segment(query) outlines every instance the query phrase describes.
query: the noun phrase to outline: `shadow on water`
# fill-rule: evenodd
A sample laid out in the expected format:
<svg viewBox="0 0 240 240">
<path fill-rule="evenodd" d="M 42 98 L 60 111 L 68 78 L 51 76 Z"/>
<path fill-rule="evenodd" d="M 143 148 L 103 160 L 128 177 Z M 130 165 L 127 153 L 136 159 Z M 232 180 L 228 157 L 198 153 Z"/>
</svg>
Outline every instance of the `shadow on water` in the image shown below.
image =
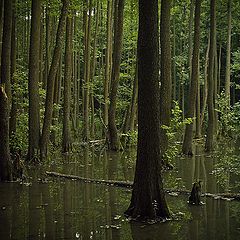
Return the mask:
<svg viewBox="0 0 240 240">
<path fill-rule="evenodd" d="M 0 183 L 0 239 L 83 239 L 125 240 L 190 239 L 196 240 L 203 239 L 239 239 L 240 229 L 240 203 L 235 201 L 226 201 L 209 198 L 203 198 L 204 205 L 197 207 L 187 205 L 188 196 L 184 195 L 173 196 L 166 195 L 169 206 L 172 212 L 181 216 L 181 220 L 176 220 L 160 224 L 148 225 L 142 223 L 128 222 L 123 215 L 124 210 L 128 207 L 131 195 L 129 190 L 101 184 L 95 184 L 49 177 L 47 183 L 38 179 L 39 169 L 31 169 L 32 184 L 6 183 Z M 118 153 L 104 151 L 98 152 L 91 148 L 85 147 L 79 155 L 66 155 L 55 164 L 53 163 L 45 169 L 97 179 L 123 180 L 133 181 L 134 167 L 136 154 L 135 150 Z M 174 163 L 175 170 L 164 173 L 164 185 L 169 188 L 181 188 L 190 190 L 193 182 L 199 179 L 203 181 L 203 192 L 215 193 L 223 190 L 212 171 L 217 160 L 204 154 L 200 148 L 196 148 L 196 155 L 192 158 L 177 158 Z M 228 185 L 231 186 L 232 177 L 227 173 Z"/>
</svg>

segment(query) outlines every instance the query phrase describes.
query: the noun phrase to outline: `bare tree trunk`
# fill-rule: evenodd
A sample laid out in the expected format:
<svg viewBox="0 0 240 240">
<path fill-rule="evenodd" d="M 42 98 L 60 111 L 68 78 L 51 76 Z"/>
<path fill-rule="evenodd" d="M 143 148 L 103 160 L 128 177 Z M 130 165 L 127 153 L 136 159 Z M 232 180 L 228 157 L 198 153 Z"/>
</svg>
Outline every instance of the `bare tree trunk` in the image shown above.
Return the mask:
<svg viewBox="0 0 240 240">
<path fill-rule="evenodd" d="M 0 84 L 0 137 L 0 181 L 8 181 L 12 180 L 12 175 L 11 160 L 9 144 L 9 105 L 7 95 L 5 91 L 4 86 L 3 84 Z"/>
<path fill-rule="evenodd" d="M 3 31 L 2 46 L 1 65 L 1 83 L 5 83 L 5 90 L 8 98 L 9 108 L 11 105 L 11 75 L 10 71 L 11 63 L 11 41 L 12 21 L 12 1 L 6 0 L 4 2 L 4 18 Z"/>
<path fill-rule="evenodd" d="M 131 201 L 130 205 L 125 214 L 135 220 L 142 221 L 150 220 L 155 221 L 162 219 L 168 218 L 170 214 L 166 202 L 164 194 L 161 173 L 161 160 L 160 137 L 159 121 L 160 116 L 159 103 L 159 50 L 158 1 L 156 0 L 139 0 L 139 22 L 138 45 L 139 92 L 138 93 L 138 109 L 139 113 L 138 118 L 138 135 L 137 158 L 135 174 Z"/>
<path fill-rule="evenodd" d="M 194 31 L 194 44 L 192 60 L 191 82 L 190 85 L 188 99 L 188 103 L 187 118 L 193 118 L 196 110 L 196 105 L 198 88 L 199 70 L 199 62 L 200 34 L 200 16 L 201 4 L 201 0 L 196 0 L 195 12 Z M 193 123 L 186 125 L 184 139 L 182 149 L 183 153 L 187 155 L 192 156 L 193 154 L 193 145 L 192 147 L 193 139 Z"/>
<path fill-rule="evenodd" d="M 204 84 L 203 97 L 203 101 L 201 109 L 201 130 L 202 128 L 205 114 L 206 104 L 207 106 L 208 90 L 208 76 L 209 60 L 210 43 L 210 35 L 209 33 L 208 42 L 205 58 L 204 75 Z"/>
<path fill-rule="evenodd" d="M 97 43 L 99 28 L 99 1 L 97 1 L 96 12 L 95 29 L 93 47 L 92 60 L 91 65 L 90 76 L 91 88 L 90 92 L 91 108 L 91 126 L 90 131 L 92 139 L 96 138 L 95 137 L 95 116 L 94 97 L 94 91 L 93 91 L 95 71 L 96 69 L 96 57 Z"/>
<path fill-rule="evenodd" d="M 227 40 L 226 58 L 226 64 L 225 81 L 225 95 L 228 101 L 229 106 L 230 104 L 230 84 L 231 78 L 230 80 L 231 74 L 231 68 L 230 70 L 231 64 L 231 28 L 232 28 L 231 24 L 231 20 L 232 16 L 231 17 L 232 7 L 232 0 L 228 0 L 227 6 L 228 16 L 228 23 Z"/>
<path fill-rule="evenodd" d="M 111 64 L 110 59 L 111 61 L 111 57 L 112 51 L 111 53 L 112 35 L 112 5 L 111 0 L 108 0 L 107 11 L 107 24 L 106 22 L 107 30 L 107 35 L 106 54 L 105 74 L 104 83 L 104 112 L 103 117 L 105 133 L 105 137 L 107 135 L 106 131 L 108 126 L 108 116 L 109 102 L 108 104 L 109 98 L 109 86 L 111 75 Z"/>
<path fill-rule="evenodd" d="M 90 93 L 89 95 L 90 89 L 90 71 L 91 65 L 90 67 L 91 60 L 90 62 L 91 52 L 91 24 L 92 18 L 91 14 L 92 10 L 92 0 L 89 0 L 89 4 L 88 8 L 89 16 L 85 11 L 86 17 L 85 15 L 86 20 L 85 31 L 85 39 L 84 44 L 85 42 L 84 57 L 84 77 L 83 98 L 83 140 L 87 142 L 89 141 L 90 137 L 89 111 L 89 107 Z"/>
<path fill-rule="evenodd" d="M 50 133 L 50 128 L 52 120 L 53 104 L 54 84 L 60 58 L 63 39 L 66 20 L 68 10 L 69 0 L 63 0 L 63 4 L 61 12 L 60 20 L 59 21 L 56 39 L 56 43 L 50 69 L 48 76 L 47 83 L 47 93 L 46 97 L 45 106 L 44 120 L 42 133 L 40 147 L 41 152 L 41 156 L 42 158 L 46 157 L 47 153 L 47 147 L 49 139 Z"/>
<path fill-rule="evenodd" d="M 16 82 L 15 75 L 14 77 L 16 70 L 16 13 L 16 0 L 13 0 L 13 4 L 12 21 L 12 27 L 11 46 L 11 83 L 13 87 Z M 18 109 L 17 102 L 17 94 L 13 88 L 12 91 L 12 105 L 10 115 L 9 125 L 9 129 L 10 137 L 15 135 L 16 131 L 17 117 L 17 107 Z"/>
<path fill-rule="evenodd" d="M 214 137 L 215 123 L 214 102 L 214 62 L 216 35 L 216 0 L 211 0 L 210 7 L 210 47 L 209 58 L 208 79 L 208 96 L 207 100 L 208 112 L 208 120 L 207 135 L 206 139 L 205 148 L 207 152 L 213 150 L 214 144 Z"/>
<path fill-rule="evenodd" d="M 161 83 L 160 88 L 160 126 L 164 125 L 169 127 L 170 123 L 171 114 L 172 96 L 172 90 L 171 67 L 171 57 L 170 34 L 170 18 L 171 0 L 162 0 L 161 4 L 161 8 L 160 31 L 160 37 L 161 59 L 161 72 L 160 79 Z M 168 139 L 167 134 L 165 129 L 161 128 L 160 130 L 161 144 L 161 152 L 163 156 L 168 147 Z"/>
<path fill-rule="evenodd" d="M 32 0 L 32 7 L 31 30 L 30 48 L 29 61 L 29 79 L 28 83 L 29 89 L 29 128 L 28 145 L 29 143 L 28 151 L 28 155 L 27 160 L 31 160 L 36 157 L 38 157 L 39 152 L 40 130 L 40 117 L 39 94 L 39 61 L 40 39 L 40 30 L 41 8 L 41 1 L 37 0 Z"/>
<path fill-rule="evenodd" d="M 64 82 L 64 86 L 63 113 L 63 130 L 62 151 L 65 152 L 69 152 L 71 149 L 71 133 L 69 123 L 70 125 L 70 112 L 71 94 L 71 90 L 72 70 L 72 39 L 73 39 L 72 35 L 73 31 L 72 18 L 68 17 L 67 19 L 66 30 L 66 34 L 65 55 L 65 65 Z"/>
<path fill-rule="evenodd" d="M 124 0 L 115 0 L 114 19 L 114 38 L 113 57 L 113 61 L 112 72 L 111 81 L 110 102 L 108 118 L 109 123 L 108 127 L 109 133 L 109 147 L 111 150 L 118 151 L 120 148 L 120 140 L 118 134 L 116 123 L 116 107 L 117 93 L 120 73 L 120 69 L 121 53 L 122 49 L 123 27 L 123 20 L 124 4 Z"/>
</svg>

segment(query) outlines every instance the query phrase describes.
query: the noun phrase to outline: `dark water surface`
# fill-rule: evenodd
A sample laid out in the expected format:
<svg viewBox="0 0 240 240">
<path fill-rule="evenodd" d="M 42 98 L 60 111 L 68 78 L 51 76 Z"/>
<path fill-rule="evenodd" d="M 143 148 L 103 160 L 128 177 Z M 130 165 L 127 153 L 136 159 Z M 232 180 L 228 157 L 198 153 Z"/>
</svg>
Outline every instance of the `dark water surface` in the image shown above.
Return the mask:
<svg viewBox="0 0 240 240">
<path fill-rule="evenodd" d="M 53 158 L 50 167 L 38 167 L 29 171 L 32 177 L 31 184 L 5 183 L 0 184 L 0 240 L 15 239 L 86 239 L 123 240 L 188 239 L 240 239 L 240 202 L 206 198 L 201 199 L 207 204 L 197 207 L 187 205 L 188 195 L 166 195 L 168 204 L 172 212 L 181 216 L 181 220 L 170 221 L 165 223 L 150 225 L 146 225 L 142 223 L 129 223 L 122 214 L 126 210 L 130 201 L 131 194 L 130 190 L 106 185 L 87 183 L 76 181 L 53 178 L 49 178 L 39 173 L 45 169 L 92 178 L 101 179 L 133 180 L 135 157 L 135 151 L 119 153 L 95 152 L 91 149 L 85 148 L 79 155 L 67 156 L 59 160 Z M 165 173 L 164 180 L 164 185 L 169 188 L 176 188 L 191 189 L 192 182 L 200 178 L 203 182 L 203 192 L 209 192 L 214 193 L 233 189 L 238 192 L 236 176 L 226 173 L 225 184 L 219 184 L 216 176 L 212 173 L 216 159 L 198 152 L 194 158 L 179 158 L 174 162 L 175 170 Z"/>
</svg>

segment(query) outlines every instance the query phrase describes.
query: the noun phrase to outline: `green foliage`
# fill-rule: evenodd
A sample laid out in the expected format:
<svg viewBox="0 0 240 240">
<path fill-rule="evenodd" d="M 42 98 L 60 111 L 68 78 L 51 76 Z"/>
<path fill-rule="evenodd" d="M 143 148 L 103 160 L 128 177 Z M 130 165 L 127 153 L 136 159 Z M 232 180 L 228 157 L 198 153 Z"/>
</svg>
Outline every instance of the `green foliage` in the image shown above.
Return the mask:
<svg viewBox="0 0 240 240">
<path fill-rule="evenodd" d="M 14 153 L 25 154 L 27 153 L 28 145 L 28 110 L 27 112 L 28 106 L 28 91 L 27 78 L 27 74 L 19 67 L 14 76 L 14 83 L 12 86 L 12 91 L 14 92 L 12 100 L 16 103 L 18 107 L 17 118 L 17 124 L 16 133 L 10 137 L 10 144 L 11 152 Z"/>
<path fill-rule="evenodd" d="M 180 153 L 181 149 L 181 140 L 183 131 L 185 126 L 188 124 L 192 123 L 192 119 L 188 118 L 182 119 L 182 110 L 181 110 L 177 101 L 174 101 L 174 107 L 172 110 L 172 116 L 170 124 L 170 126 L 163 125 L 162 128 L 166 130 L 168 138 L 169 143 L 168 145 L 168 149 L 166 150 L 164 158 L 168 160 L 169 162 L 173 159 Z"/>
<path fill-rule="evenodd" d="M 229 106 L 228 101 L 223 91 L 219 96 L 217 102 L 217 109 L 216 109 L 219 113 L 219 130 L 221 137 L 229 138 L 234 140 L 235 142 L 240 136 L 240 102 L 235 103 L 233 106 Z"/>
</svg>

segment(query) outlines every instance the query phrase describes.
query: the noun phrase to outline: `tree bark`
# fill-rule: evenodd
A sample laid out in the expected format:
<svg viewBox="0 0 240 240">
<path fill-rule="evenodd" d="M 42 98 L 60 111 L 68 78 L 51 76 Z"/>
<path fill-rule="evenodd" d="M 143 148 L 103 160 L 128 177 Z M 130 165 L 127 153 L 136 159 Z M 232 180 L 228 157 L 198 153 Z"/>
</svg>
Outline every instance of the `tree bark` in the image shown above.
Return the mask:
<svg viewBox="0 0 240 240">
<path fill-rule="evenodd" d="M 198 88 L 199 70 L 199 59 L 200 37 L 200 18 L 201 0 L 196 0 L 195 12 L 194 29 L 194 44 L 192 60 L 191 82 L 190 85 L 188 99 L 188 105 L 187 118 L 193 118 L 195 114 L 196 108 L 197 92 Z M 186 125 L 184 139 L 182 149 L 183 154 L 185 154 L 191 156 L 193 155 L 193 148 L 192 144 L 193 140 L 193 123 L 189 123 L 191 124 Z"/>
<path fill-rule="evenodd" d="M 40 116 L 39 93 L 39 70 L 40 36 L 41 12 L 41 0 L 32 0 L 32 7 L 31 30 L 30 42 L 29 63 L 29 78 L 28 82 L 29 94 L 29 128 L 28 145 L 29 143 L 28 150 L 28 156 L 27 158 L 29 161 L 36 157 L 38 157 L 39 153 L 40 129 Z"/>
<path fill-rule="evenodd" d="M 11 105 L 11 69 L 10 71 L 11 65 L 11 42 L 12 22 L 12 1 L 6 0 L 4 2 L 4 19 L 3 30 L 2 45 L 1 66 L 1 83 L 5 83 L 5 89 L 8 99 L 8 103 L 10 107 Z"/>
<path fill-rule="evenodd" d="M 70 120 L 70 112 L 71 94 L 71 90 L 72 70 L 72 39 L 73 41 L 72 33 L 73 31 L 72 18 L 68 17 L 67 19 L 66 30 L 66 34 L 65 55 L 65 63 L 64 84 L 64 91 L 63 96 L 64 94 L 63 105 L 63 133 L 62 148 L 62 152 L 69 152 L 71 149 L 71 141 Z"/>
<path fill-rule="evenodd" d="M 11 160 L 9 144 L 9 105 L 7 95 L 4 88 L 4 84 L 0 84 L 0 137 L 0 181 L 8 181 L 12 180 L 12 175 Z"/>
<path fill-rule="evenodd" d="M 86 16 L 85 17 L 86 24 L 85 22 L 85 39 L 84 44 L 85 42 L 84 57 L 84 77 L 83 98 L 83 141 L 88 142 L 90 138 L 89 110 L 89 106 L 90 94 L 89 95 L 90 89 L 90 73 L 91 65 L 90 67 L 91 59 L 91 27 L 92 17 L 90 13 L 88 16 L 87 12 L 91 13 L 92 11 L 92 0 L 89 0 L 89 4 L 88 8 L 85 12 Z"/>
<path fill-rule="evenodd" d="M 111 57 L 112 51 L 111 53 L 112 35 L 112 5 L 111 0 L 108 0 L 107 11 L 107 21 L 106 25 L 107 31 L 107 35 L 106 54 L 105 69 L 104 88 L 104 110 L 103 117 L 104 127 L 105 136 L 106 138 L 107 134 L 106 132 L 108 127 L 108 120 L 109 100 L 109 85 L 111 77 L 111 64 L 110 59 L 111 61 Z"/>
<path fill-rule="evenodd" d="M 172 98 L 172 90 L 171 67 L 171 62 L 170 29 L 170 18 L 171 0 L 161 0 L 161 9 L 160 32 L 160 36 L 161 58 L 161 74 L 160 79 L 161 83 L 160 90 L 160 125 L 170 126 Z M 168 139 L 167 134 L 165 129 L 161 128 L 160 131 L 161 143 L 160 141 L 161 147 L 161 152 L 163 156 L 168 147 Z"/>
<path fill-rule="evenodd" d="M 214 108 L 214 57 L 215 53 L 216 29 L 216 0 L 211 0 L 210 7 L 210 48 L 209 57 L 208 78 L 208 96 L 207 100 L 208 112 L 208 121 L 207 134 L 205 146 L 206 151 L 208 152 L 213 150 L 214 144 L 215 117 Z"/>
<path fill-rule="evenodd" d="M 166 203 L 163 188 L 161 173 L 161 160 L 160 137 L 160 129 L 159 122 L 160 118 L 159 99 L 159 41 L 158 8 L 158 0 L 139 0 L 139 21 L 138 44 L 138 75 L 139 79 L 138 98 L 138 134 L 137 157 L 135 174 L 131 201 L 130 205 L 125 214 L 133 219 L 141 221 L 148 220 L 156 221 L 167 218 L 170 214 Z"/>
<path fill-rule="evenodd" d="M 11 45 L 11 82 L 12 86 L 14 85 L 16 81 L 15 77 L 16 67 L 16 0 L 13 0 L 12 22 L 12 26 Z M 12 103 L 10 115 L 9 125 L 9 129 L 10 137 L 14 135 L 15 135 L 16 131 L 17 117 L 17 107 L 18 109 L 17 100 L 17 94 L 13 87 L 12 92 Z"/>
<path fill-rule="evenodd" d="M 225 81 L 225 96 L 227 99 L 229 106 L 230 104 L 230 86 L 231 68 L 230 70 L 231 64 L 231 28 L 232 28 L 231 24 L 231 20 L 232 16 L 231 17 L 232 7 L 232 0 L 228 0 L 227 6 L 228 16 L 228 22 L 227 37 L 227 41 L 226 58 L 226 64 Z"/>
<path fill-rule="evenodd" d="M 45 105 L 45 109 L 43 126 L 41 139 L 40 146 L 41 157 L 43 158 L 46 157 L 47 153 L 47 147 L 49 139 L 50 133 L 50 128 L 52 120 L 53 106 L 53 102 L 54 86 L 55 80 L 60 58 L 63 39 L 66 20 L 68 10 L 69 0 L 63 0 L 63 4 L 59 21 L 57 33 L 56 38 L 56 44 L 54 50 L 52 61 L 49 72 L 47 82 L 47 91 Z"/>
<path fill-rule="evenodd" d="M 115 0 L 114 19 L 114 35 L 113 56 L 113 60 L 112 71 L 111 80 L 110 103 L 108 117 L 109 144 L 109 148 L 112 150 L 116 151 L 120 150 L 120 141 L 116 124 L 116 109 L 117 93 L 120 74 L 120 69 L 121 55 L 122 49 L 123 27 L 123 21 L 124 5 L 124 1 L 126 0 Z"/>
</svg>

